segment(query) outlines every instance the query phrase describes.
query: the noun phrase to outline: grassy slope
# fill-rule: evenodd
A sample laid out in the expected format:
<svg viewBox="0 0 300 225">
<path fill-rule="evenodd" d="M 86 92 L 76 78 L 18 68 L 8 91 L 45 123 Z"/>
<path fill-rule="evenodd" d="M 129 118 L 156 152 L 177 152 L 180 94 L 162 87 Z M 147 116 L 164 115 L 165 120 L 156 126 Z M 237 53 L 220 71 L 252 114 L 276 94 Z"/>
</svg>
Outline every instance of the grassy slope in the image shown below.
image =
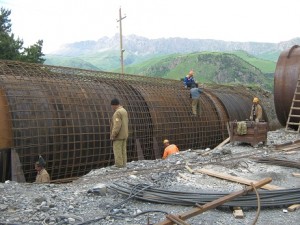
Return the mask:
<svg viewBox="0 0 300 225">
<path fill-rule="evenodd" d="M 195 78 L 200 82 L 221 83 L 239 83 L 250 82 L 250 84 L 260 82 L 268 89 L 272 89 L 273 85 L 273 76 L 270 76 L 275 72 L 276 63 L 272 61 L 257 58 L 243 51 L 238 51 L 229 53 L 213 52 L 201 52 L 186 54 L 176 54 L 159 56 L 137 57 L 137 55 L 125 53 L 124 55 L 125 73 L 136 74 L 179 80 L 185 76 L 191 68 L 196 72 Z M 79 58 L 72 57 L 52 56 L 47 57 L 46 64 L 96 70 L 112 71 L 116 72 L 120 71 L 119 51 L 106 51 L 92 54 L 86 54 Z M 130 66 L 126 65 L 133 64 Z"/>
<path fill-rule="evenodd" d="M 274 61 L 270 60 L 263 59 L 255 57 L 251 55 L 246 52 L 242 51 L 231 52 L 234 54 L 253 65 L 259 69 L 264 73 L 274 73 L 275 71 L 276 64 Z M 272 56 L 274 56 L 273 54 Z M 266 55 L 265 57 L 267 57 Z"/>
<path fill-rule="evenodd" d="M 179 80 L 185 76 L 191 68 L 196 72 L 195 77 L 198 82 L 205 83 L 248 83 L 254 85 L 261 85 L 267 89 L 272 90 L 273 86 L 273 81 L 271 77 L 266 75 L 268 73 L 273 73 L 275 69 L 275 63 L 267 60 L 258 59 L 244 52 L 225 53 L 215 52 L 200 52 L 202 53 L 180 54 L 176 54 L 157 58 L 129 67 L 125 67 L 125 73 L 138 74 Z"/>
</svg>

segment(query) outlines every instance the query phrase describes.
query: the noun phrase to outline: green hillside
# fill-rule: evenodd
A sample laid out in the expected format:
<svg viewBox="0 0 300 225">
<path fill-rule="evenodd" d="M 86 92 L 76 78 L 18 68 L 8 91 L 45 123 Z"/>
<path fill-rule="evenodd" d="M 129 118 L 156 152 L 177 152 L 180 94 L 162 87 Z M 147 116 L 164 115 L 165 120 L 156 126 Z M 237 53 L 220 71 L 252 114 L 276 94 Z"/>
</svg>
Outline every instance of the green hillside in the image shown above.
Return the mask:
<svg viewBox="0 0 300 225">
<path fill-rule="evenodd" d="M 125 73 L 173 79 L 179 80 L 185 76 L 191 68 L 196 72 L 195 77 L 198 82 L 207 83 L 215 83 L 219 84 L 228 83 L 233 84 L 246 83 L 252 85 L 261 85 L 264 89 L 273 90 L 273 75 L 276 66 L 275 62 L 255 57 L 244 51 L 237 51 L 235 52 L 198 52 L 186 54 L 158 55 L 151 54 L 144 56 L 138 55 L 131 53 L 124 53 L 124 69 Z M 55 56 L 55 55 L 46 56 L 46 60 L 45 64 L 52 65 L 86 69 L 120 72 L 120 63 L 119 52 L 115 50 L 109 50 L 100 52 L 81 55 L 80 57 Z"/>
<path fill-rule="evenodd" d="M 276 63 L 280 55 L 281 51 L 277 50 L 279 51 L 272 51 L 266 52 L 256 55 L 256 57 L 263 59 L 264 59 L 272 61 Z"/>
<path fill-rule="evenodd" d="M 208 52 L 200 52 L 202 53 L 181 54 L 177 54 L 156 58 L 133 66 L 125 67 L 125 73 L 152 76 L 179 80 L 185 76 L 191 68 L 195 71 L 195 79 L 201 83 L 211 83 L 222 84 L 226 83 L 231 84 L 246 84 L 261 86 L 266 89 L 271 90 L 273 89 L 273 76 L 270 76 L 270 73 L 274 73 L 275 67 L 275 63 L 265 60 L 261 60 L 241 52 L 230 53 Z"/>
<path fill-rule="evenodd" d="M 231 53 L 234 54 L 238 56 L 249 63 L 261 70 L 264 73 L 274 73 L 278 56 L 277 56 L 276 60 L 267 60 L 264 58 L 268 58 L 267 55 L 262 56 L 259 58 L 255 57 L 244 51 L 237 51 Z M 275 57 L 274 53 L 269 56 Z"/>
<path fill-rule="evenodd" d="M 74 68 L 78 68 L 90 70 L 101 70 L 101 68 L 99 68 L 92 64 L 80 58 L 75 57 L 59 56 L 51 55 L 49 55 L 45 57 L 46 61 L 43 63 L 47 65 L 61 66 Z"/>
</svg>

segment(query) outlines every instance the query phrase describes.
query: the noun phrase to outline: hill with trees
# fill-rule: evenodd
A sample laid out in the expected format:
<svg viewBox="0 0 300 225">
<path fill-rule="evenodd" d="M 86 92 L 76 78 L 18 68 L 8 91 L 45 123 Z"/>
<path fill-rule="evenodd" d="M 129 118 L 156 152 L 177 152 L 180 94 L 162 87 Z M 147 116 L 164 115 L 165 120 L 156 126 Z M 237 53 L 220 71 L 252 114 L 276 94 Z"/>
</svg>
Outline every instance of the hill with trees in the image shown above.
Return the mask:
<svg viewBox="0 0 300 225">
<path fill-rule="evenodd" d="M 179 54 L 155 58 L 145 62 L 131 66 L 126 68 L 126 73 L 144 75 L 179 80 L 183 78 L 191 68 L 195 71 L 195 78 L 199 83 L 230 84 L 245 84 L 261 86 L 263 88 L 271 91 L 273 88 L 273 73 L 275 69 L 275 63 L 270 61 L 255 59 L 249 55 L 247 58 L 247 53 L 237 52 L 237 54 L 231 53 L 209 52 L 200 52 L 202 53 Z"/>
</svg>

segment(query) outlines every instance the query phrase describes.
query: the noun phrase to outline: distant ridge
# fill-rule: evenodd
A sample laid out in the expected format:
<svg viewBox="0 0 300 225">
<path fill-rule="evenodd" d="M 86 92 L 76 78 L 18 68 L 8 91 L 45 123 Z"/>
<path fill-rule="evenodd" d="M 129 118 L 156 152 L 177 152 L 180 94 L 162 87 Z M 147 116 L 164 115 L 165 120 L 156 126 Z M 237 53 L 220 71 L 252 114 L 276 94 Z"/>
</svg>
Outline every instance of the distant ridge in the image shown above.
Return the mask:
<svg viewBox="0 0 300 225">
<path fill-rule="evenodd" d="M 289 47 L 296 44 L 300 44 L 300 38 L 294 38 L 294 39 L 278 43 L 256 42 L 234 42 L 209 39 L 198 39 L 176 38 L 169 38 L 149 39 L 144 37 L 133 35 L 123 36 L 123 45 L 125 50 L 131 53 L 140 55 L 155 54 L 192 53 L 190 52 L 211 51 L 216 51 L 221 52 L 243 50 L 255 56 L 272 51 L 280 51 L 280 52 Z M 119 35 L 117 34 L 112 37 L 103 37 L 96 41 L 84 41 L 67 44 L 53 54 L 75 56 L 110 50 L 119 50 Z"/>
<path fill-rule="evenodd" d="M 294 39 L 278 43 L 244 42 L 232 42 L 219 40 L 205 39 L 170 38 L 150 39 L 134 35 L 123 36 L 123 46 L 125 50 L 124 55 L 124 63 L 126 67 L 135 65 L 157 57 L 165 56 L 173 54 L 186 54 L 198 52 L 231 52 L 242 51 L 258 58 L 271 61 L 276 62 L 280 53 L 285 49 L 297 44 L 300 45 L 300 38 L 294 38 Z M 115 71 L 120 68 L 120 58 L 119 35 L 117 34 L 112 37 L 102 37 L 96 41 L 87 40 L 64 45 L 62 48 L 52 54 L 45 55 L 46 60 L 44 64 L 52 65 L 65 66 L 96 70 Z"/>
</svg>

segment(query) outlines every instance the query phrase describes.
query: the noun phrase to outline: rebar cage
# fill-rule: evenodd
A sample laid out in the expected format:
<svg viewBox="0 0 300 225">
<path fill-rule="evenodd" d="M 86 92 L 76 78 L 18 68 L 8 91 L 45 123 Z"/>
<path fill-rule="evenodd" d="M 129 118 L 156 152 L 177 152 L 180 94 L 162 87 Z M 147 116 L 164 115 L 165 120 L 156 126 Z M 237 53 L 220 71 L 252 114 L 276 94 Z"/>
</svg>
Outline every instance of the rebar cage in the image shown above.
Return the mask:
<svg viewBox="0 0 300 225">
<path fill-rule="evenodd" d="M 201 114 L 196 117 L 191 117 L 191 102 L 189 90 L 184 88 L 180 81 L 142 76 L 50 66 L 9 61 L 0 61 L 0 158 L 1 166 L 0 177 L 2 181 L 11 177 L 24 176 L 24 181 L 30 182 L 35 180 L 34 163 L 41 154 L 47 163 L 46 168 L 52 180 L 72 178 L 84 175 L 93 169 L 109 166 L 114 163 L 112 144 L 110 140 L 110 122 L 113 112 L 110 103 L 111 99 L 117 98 L 128 112 L 129 118 L 129 135 L 127 147 L 128 161 L 143 159 L 150 159 L 161 158 L 163 150 L 162 140 L 167 139 L 176 144 L 180 150 L 214 147 L 228 137 L 226 123 L 230 120 L 243 120 L 248 118 L 252 102 L 252 96 L 244 89 L 237 87 L 216 86 L 204 88 L 201 97 Z"/>
</svg>

